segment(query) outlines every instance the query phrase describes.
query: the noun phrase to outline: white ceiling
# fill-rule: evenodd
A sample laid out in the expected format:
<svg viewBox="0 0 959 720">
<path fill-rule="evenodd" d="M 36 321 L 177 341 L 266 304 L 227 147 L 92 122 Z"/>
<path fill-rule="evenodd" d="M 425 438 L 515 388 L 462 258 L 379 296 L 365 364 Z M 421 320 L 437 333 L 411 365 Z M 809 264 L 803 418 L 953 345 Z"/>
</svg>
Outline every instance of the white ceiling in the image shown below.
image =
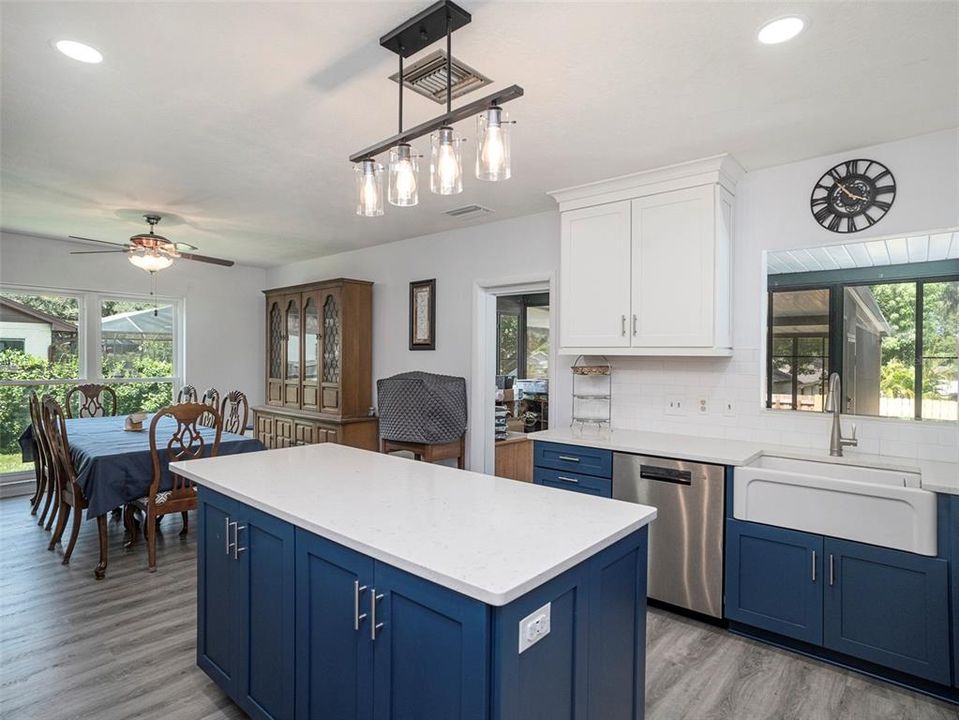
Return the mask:
<svg viewBox="0 0 959 720">
<path fill-rule="evenodd" d="M 449 197 L 423 195 L 416 209 L 388 208 L 382 219 L 354 217 L 350 153 L 394 133 L 396 118 L 395 56 L 377 45 L 379 36 L 430 2 L 279 3 L 173 2 L 2 2 L 2 228 L 56 238 L 77 234 L 119 241 L 143 228 L 134 219 L 143 209 L 174 214 L 186 222 L 161 224 L 171 239 L 196 244 L 202 253 L 260 265 L 271 265 L 463 226 L 442 211 L 474 202 L 496 210 L 484 222 L 554 208 L 545 191 L 727 151 L 750 170 L 955 126 L 959 116 L 957 63 L 959 4 L 952 2 L 468 2 L 474 22 L 454 35 L 453 54 L 494 80 L 495 88 L 518 82 L 527 95 L 508 106 L 514 117 L 514 179 L 487 185 L 468 177 L 463 195 Z M 766 20 L 795 11 L 807 17 L 809 29 L 793 42 L 767 47 L 755 42 L 756 29 Z M 102 65 L 83 65 L 54 52 L 49 42 L 66 37 L 95 45 L 106 56 Z M 438 114 L 441 106 L 408 92 L 406 101 L 408 126 Z M 473 123 L 463 123 L 463 134 L 473 137 Z"/>
<path fill-rule="evenodd" d="M 959 260 L 959 232 L 947 232 L 928 235 L 888 238 L 847 243 L 813 248 L 771 252 L 767 254 L 767 266 L 770 274 L 776 274 L 884 266 L 911 263 L 947 260 Z"/>
</svg>

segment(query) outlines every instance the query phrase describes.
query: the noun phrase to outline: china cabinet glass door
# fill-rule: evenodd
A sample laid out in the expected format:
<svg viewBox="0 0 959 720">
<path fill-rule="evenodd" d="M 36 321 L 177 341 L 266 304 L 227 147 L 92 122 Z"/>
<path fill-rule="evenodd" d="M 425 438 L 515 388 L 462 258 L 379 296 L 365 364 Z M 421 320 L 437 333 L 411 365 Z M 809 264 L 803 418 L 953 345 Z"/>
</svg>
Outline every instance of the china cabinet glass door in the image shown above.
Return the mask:
<svg viewBox="0 0 959 720">
<path fill-rule="evenodd" d="M 291 296 L 286 300 L 285 321 L 285 356 L 286 364 L 284 378 L 285 389 L 284 404 L 288 406 L 299 407 L 301 365 L 300 342 L 301 337 L 299 296 Z"/>
<path fill-rule="evenodd" d="M 315 411 L 319 411 L 319 383 L 321 340 L 320 299 L 317 293 L 304 294 L 303 315 L 302 397 L 302 408 Z"/>
<path fill-rule="evenodd" d="M 268 302 L 267 325 L 267 350 L 268 354 L 267 371 L 267 400 L 268 404 L 282 405 L 284 393 L 283 381 L 284 349 L 284 335 L 283 310 L 280 298 L 273 298 Z"/>
<path fill-rule="evenodd" d="M 328 291 L 323 294 L 322 317 L 322 359 L 321 412 L 330 413 L 339 413 L 341 405 L 340 397 L 341 359 L 341 319 L 340 296 L 338 291 Z"/>
</svg>

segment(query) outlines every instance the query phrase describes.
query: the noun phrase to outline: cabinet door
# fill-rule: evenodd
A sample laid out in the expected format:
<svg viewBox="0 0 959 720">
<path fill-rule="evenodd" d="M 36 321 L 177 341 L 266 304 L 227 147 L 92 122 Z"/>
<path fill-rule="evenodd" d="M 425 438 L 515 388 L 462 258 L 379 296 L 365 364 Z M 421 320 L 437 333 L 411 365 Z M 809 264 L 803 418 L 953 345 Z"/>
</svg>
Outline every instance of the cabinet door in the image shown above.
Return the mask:
<svg viewBox="0 0 959 720">
<path fill-rule="evenodd" d="M 301 347 L 302 321 L 299 295 L 283 296 L 284 310 L 284 356 L 285 360 L 284 375 L 283 405 L 298 408 L 300 404 L 301 374 Z"/>
<path fill-rule="evenodd" d="M 273 424 L 274 428 L 274 446 L 277 448 L 286 448 L 295 445 L 294 428 L 294 422 L 288 418 L 280 417 L 276 417 Z"/>
<path fill-rule="evenodd" d="M 256 413 L 256 420 L 255 424 L 256 430 L 256 438 L 262 442 L 266 448 L 271 449 L 274 447 L 274 420 L 273 416 Z"/>
<path fill-rule="evenodd" d="M 727 523 L 726 544 L 726 618 L 818 645 L 823 643 L 823 540 L 821 536 L 729 519 Z"/>
<path fill-rule="evenodd" d="M 294 428 L 295 445 L 303 445 L 314 444 L 316 440 L 317 429 L 314 423 L 295 421 Z"/>
<path fill-rule="evenodd" d="M 626 201 L 561 213 L 560 346 L 569 348 L 606 347 L 625 347 L 629 345 L 627 327 L 630 310 L 630 206 Z"/>
<path fill-rule="evenodd" d="M 321 318 L 321 294 L 317 292 L 303 293 L 302 377 L 302 408 L 316 412 L 320 410 L 320 389 L 319 384 L 320 358 L 322 345 Z"/>
<path fill-rule="evenodd" d="M 486 605 L 389 566 L 376 562 L 374 591 L 380 599 L 370 611 L 372 621 L 380 625 L 373 643 L 374 665 L 374 719 L 379 720 L 486 720 L 488 716 L 489 658 L 489 619 Z"/>
<path fill-rule="evenodd" d="M 292 525 L 275 517 L 241 504 L 239 522 L 236 532 L 236 571 L 238 587 L 237 598 L 240 622 L 237 632 L 238 653 L 237 699 L 240 705 L 252 718 L 268 720 L 292 720 L 294 712 L 294 529 Z"/>
<path fill-rule="evenodd" d="M 825 603 L 825 646 L 834 650 L 946 685 L 950 684 L 948 582 L 947 560 L 828 538 L 824 542 L 827 559 Z"/>
<path fill-rule="evenodd" d="M 713 211 L 715 187 L 710 185 L 649 196 L 632 201 L 631 301 L 632 315 L 630 322 L 631 345 L 635 347 L 707 347 L 713 345 L 715 266 L 714 217 Z"/>
<path fill-rule="evenodd" d="M 266 325 L 267 329 L 266 344 L 267 359 L 266 364 L 266 375 L 267 381 L 266 402 L 272 405 L 282 405 L 284 389 L 283 384 L 285 344 L 284 319 L 284 305 L 282 296 L 272 296 L 267 298 L 267 312 Z"/>
<path fill-rule="evenodd" d="M 602 478 L 537 467 L 534 471 L 534 484 L 604 497 L 612 497 L 612 481 L 607 478 Z"/>
<path fill-rule="evenodd" d="M 322 373 L 320 387 L 320 411 L 324 413 L 337 414 L 341 413 L 342 337 L 342 318 L 341 295 L 338 289 L 322 292 L 322 346 Z"/>
<path fill-rule="evenodd" d="M 232 537 L 230 523 L 237 520 L 238 502 L 201 488 L 197 510 L 198 530 L 197 627 L 197 664 L 228 694 L 233 694 L 237 675 L 237 648 L 235 644 L 236 628 L 239 622 L 235 565 L 230 544 Z"/>
<path fill-rule="evenodd" d="M 370 634 L 369 606 L 374 567 L 373 559 L 305 531 L 296 530 L 296 716 L 303 719 L 328 717 L 346 720 L 368 720 L 372 717 L 373 689 L 372 642 Z"/>
</svg>

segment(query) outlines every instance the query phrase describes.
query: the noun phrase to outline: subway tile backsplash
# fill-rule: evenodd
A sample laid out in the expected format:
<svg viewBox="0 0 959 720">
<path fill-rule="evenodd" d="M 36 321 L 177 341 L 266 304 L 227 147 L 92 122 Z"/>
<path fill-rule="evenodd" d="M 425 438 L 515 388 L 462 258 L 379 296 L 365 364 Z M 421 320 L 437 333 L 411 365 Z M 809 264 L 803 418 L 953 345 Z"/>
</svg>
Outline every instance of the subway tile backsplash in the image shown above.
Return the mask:
<svg viewBox="0 0 959 720">
<path fill-rule="evenodd" d="M 828 449 L 831 418 L 825 415 L 765 410 L 762 406 L 759 349 L 737 349 L 732 358 L 613 358 L 613 427 L 737 439 L 823 449 Z M 856 423 L 859 442 L 858 452 L 952 462 L 959 462 L 959 425 L 927 422 L 916 422 L 844 417 L 844 433 L 849 434 L 851 424 Z M 681 408 L 678 414 L 668 409 L 671 401 L 679 401 Z M 699 410 L 705 400 L 705 413 Z"/>
</svg>

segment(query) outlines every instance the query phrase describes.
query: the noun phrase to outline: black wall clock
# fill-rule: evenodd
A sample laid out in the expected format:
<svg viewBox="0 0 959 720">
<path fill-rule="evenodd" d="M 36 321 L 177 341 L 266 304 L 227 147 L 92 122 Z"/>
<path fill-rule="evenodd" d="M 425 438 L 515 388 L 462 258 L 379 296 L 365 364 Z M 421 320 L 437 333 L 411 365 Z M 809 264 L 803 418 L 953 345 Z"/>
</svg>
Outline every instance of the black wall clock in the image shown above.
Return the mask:
<svg viewBox="0 0 959 720">
<path fill-rule="evenodd" d="M 870 227 L 882 219 L 892 206 L 896 193 L 895 178 L 889 169 L 877 161 L 866 159 L 853 159 L 836 165 L 822 176 L 813 189 L 810 199 L 810 207 L 815 220 L 827 230 L 838 233 L 852 233 Z"/>
</svg>

